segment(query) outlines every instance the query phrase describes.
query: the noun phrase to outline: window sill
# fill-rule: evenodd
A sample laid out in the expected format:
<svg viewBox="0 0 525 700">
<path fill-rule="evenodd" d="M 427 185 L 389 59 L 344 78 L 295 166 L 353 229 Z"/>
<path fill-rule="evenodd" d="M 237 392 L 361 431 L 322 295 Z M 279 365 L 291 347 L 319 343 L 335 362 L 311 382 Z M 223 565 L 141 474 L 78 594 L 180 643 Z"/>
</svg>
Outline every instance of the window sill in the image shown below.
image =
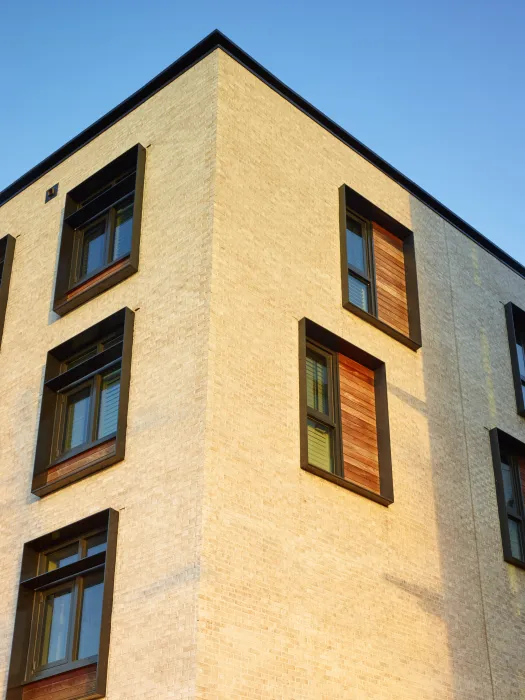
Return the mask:
<svg viewBox="0 0 525 700">
<path fill-rule="evenodd" d="M 83 304 L 137 272 L 137 267 L 132 264 L 130 256 L 128 256 L 119 260 L 104 268 L 96 274 L 89 278 L 82 281 L 69 289 L 65 295 L 59 299 L 55 299 L 53 309 L 58 315 L 62 316 L 68 313 L 75 308 Z"/>
<path fill-rule="evenodd" d="M 420 341 L 410 337 L 406 336 L 382 321 L 380 319 L 348 301 L 343 303 L 343 307 L 361 318 L 406 346 L 415 352 L 423 346 Z"/>
<path fill-rule="evenodd" d="M 96 670 L 98 662 L 98 655 L 69 663 L 66 663 L 42 670 L 41 672 L 37 673 L 20 685 L 24 686 L 31 685 L 45 679 L 67 674 L 73 671 L 91 666 Z"/>
<path fill-rule="evenodd" d="M 32 487 L 32 494 L 41 497 L 60 489 L 69 484 L 80 480 L 89 475 L 112 465 L 117 462 L 122 460 L 124 455 L 117 449 L 117 439 L 113 437 L 108 440 L 102 441 L 94 445 L 89 446 L 83 450 L 58 461 L 49 466 L 46 470 L 35 475 Z"/>
<path fill-rule="evenodd" d="M 517 567 L 523 569 L 525 569 L 525 561 L 520 560 L 515 558 L 511 556 L 507 557 L 504 557 L 504 561 L 509 564 Z"/>
<path fill-rule="evenodd" d="M 345 479 L 335 474 L 308 464 L 301 467 L 303 470 L 327 480 L 335 484 L 369 499 L 379 504 L 387 507 L 393 503 L 393 500 L 387 498 L 373 491 L 367 489 Z"/>
</svg>

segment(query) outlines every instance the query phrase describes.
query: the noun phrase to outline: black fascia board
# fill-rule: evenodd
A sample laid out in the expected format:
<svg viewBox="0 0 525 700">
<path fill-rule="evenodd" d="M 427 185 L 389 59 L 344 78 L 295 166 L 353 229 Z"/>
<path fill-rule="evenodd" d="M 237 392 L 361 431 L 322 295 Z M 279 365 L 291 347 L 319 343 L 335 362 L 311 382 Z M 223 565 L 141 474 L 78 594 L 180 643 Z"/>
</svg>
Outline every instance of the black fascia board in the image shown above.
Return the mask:
<svg viewBox="0 0 525 700">
<path fill-rule="evenodd" d="M 368 161 L 453 226 L 522 277 L 525 278 L 525 267 L 410 179 L 399 171 L 286 85 L 218 30 L 215 30 L 136 92 L 7 187 L 0 194 L 0 207 L 99 135 L 216 49 L 220 48 L 271 88 Z"/>
</svg>

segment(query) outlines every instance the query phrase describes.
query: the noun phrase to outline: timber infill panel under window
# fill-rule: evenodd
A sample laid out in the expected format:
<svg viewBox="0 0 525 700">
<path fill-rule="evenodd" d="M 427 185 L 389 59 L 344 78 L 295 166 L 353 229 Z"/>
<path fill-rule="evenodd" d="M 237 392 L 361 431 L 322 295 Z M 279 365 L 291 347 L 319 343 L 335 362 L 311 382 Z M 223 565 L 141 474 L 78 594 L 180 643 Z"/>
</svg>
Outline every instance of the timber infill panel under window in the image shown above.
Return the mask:
<svg viewBox="0 0 525 700">
<path fill-rule="evenodd" d="M 0 347 L 1 345 L 4 325 L 8 299 L 11 274 L 13 262 L 16 239 L 12 236 L 8 234 L 0 239 Z"/>
<path fill-rule="evenodd" d="M 41 496 L 124 459 L 131 361 L 134 314 L 130 309 L 125 308 L 69 340 L 48 353 L 45 374 L 32 489 L 34 494 Z"/>
<path fill-rule="evenodd" d="M 118 511 L 108 509 L 25 544 L 24 548 L 7 688 L 7 700 L 77 700 L 105 697 L 118 523 Z"/>
<path fill-rule="evenodd" d="M 342 280 L 343 306 L 414 350 L 421 348 L 421 338 L 415 257 L 413 235 L 411 231 L 346 185 L 340 187 L 341 268 Z"/>
<path fill-rule="evenodd" d="M 53 311 L 63 315 L 126 278 L 138 270 L 146 150 L 139 143 L 69 192 L 66 196 Z"/>
<path fill-rule="evenodd" d="M 510 302 L 505 305 L 505 309 L 512 371 L 515 391 L 517 410 L 518 414 L 525 417 L 525 312 L 514 304 Z"/>
<path fill-rule="evenodd" d="M 525 568 L 525 444 L 508 434 L 494 427 L 490 432 L 490 437 L 501 531 L 504 560 L 521 568 Z"/>
<path fill-rule="evenodd" d="M 303 319 L 299 325 L 301 428 L 301 468 L 336 483 L 385 505 L 393 503 L 393 489 L 385 364 L 379 360 L 307 319 Z"/>
</svg>

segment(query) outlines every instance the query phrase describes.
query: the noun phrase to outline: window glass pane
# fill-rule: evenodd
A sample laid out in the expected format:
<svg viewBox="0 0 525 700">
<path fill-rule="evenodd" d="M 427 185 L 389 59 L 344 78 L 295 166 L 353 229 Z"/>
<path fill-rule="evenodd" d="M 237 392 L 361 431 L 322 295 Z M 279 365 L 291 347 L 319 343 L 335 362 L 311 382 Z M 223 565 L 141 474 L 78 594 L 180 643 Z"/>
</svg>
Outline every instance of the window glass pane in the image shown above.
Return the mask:
<svg viewBox="0 0 525 700">
<path fill-rule="evenodd" d="M 71 601 L 72 594 L 71 590 L 65 590 L 46 596 L 44 603 L 44 613 L 42 633 L 42 641 L 40 659 L 40 665 L 46 665 L 66 658 Z"/>
<path fill-rule="evenodd" d="M 103 586 L 103 572 L 98 573 L 85 577 L 79 635 L 78 659 L 84 659 L 98 654 L 102 608 Z"/>
<path fill-rule="evenodd" d="M 332 429 L 327 427 L 316 421 L 308 418 L 308 460 L 309 464 L 331 472 L 333 471 L 333 460 Z"/>
<path fill-rule="evenodd" d="M 130 253 L 131 249 L 133 218 L 133 202 L 127 205 L 118 209 L 116 213 L 116 220 L 114 238 L 114 242 L 112 259 L 114 260 Z"/>
<path fill-rule="evenodd" d="M 368 290 L 368 285 L 359 280 L 350 274 L 348 277 L 349 295 L 349 301 L 353 304 L 368 312 L 369 310 L 369 305 L 368 301 L 369 297 Z"/>
<path fill-rule="evenodd" d="M 515 499 L 514 479 L 512 467 L 511 467 L 509 458 L 502 455 L 502 476 L 505 500 L 507 508 L 516 510 L 517 506 Z"/>
<path fill-rule="evenodd" d="M 520 375 L 525 378 L 525 351 L 523 346 L 519 342 L 517 345 L 517 351 L 519 367 Z"/>
<path fill-rule="evenodd" d="M 79 545 L 77 541 L 73 543 L 46 555 L 46 571 L 48 572 L 65 566 L 78 560 L 79 556 L 78 555 Z"/>
<path fill-rule="evenodd" d="M 67 397 L 66 410 L 66 421 L 65 425 L 63 449 L 65 451 L 72 449 L 85 443 L 88 441 L 88 435 L 89 417 L 91 397 L 91 390 L 89 386 L 77 392 L 71 394 Z"/>
<path fill-rule="evenodd" d="M 110 372 L 102 377 L 102 382 L 99 413 L 98 428 L 98 439 L 102 438 L 116 432 L 117 426 L 120 391 L 120 369 Z"/>
<path fill-rule="evenodd" d="M 311 349 L 307 347 L 306 371 L 307 391 L 307 405 L 312 408 L 329 416 L 328 391 L 328 359 L 324 356 L 317 353 Z"/>
<path fill-rule="evenodd" d="M 90 537 L 86 539 L 86 556 L 90 556 L 106 550 L 107 536 L 107 531 L 99 533 Z"/>
<path fill-rule="evenodd" d="M 348 263 L 362 272 L 366 272 L 366 263 L 363 232 L 363 227 L 361 223 L 354 219 L 348 218 L 347 221 L 346 238 Z"/>
<path fill-rule="evenodd" d="M 518 522 L 514 520 L 509 518 L 509 530 L 511 549 L 512 556 L 518 559 L 523 560 L 522 544 L 521 541 L 520 527 Z"/>
<path fill-rule="evenodd" d="M 114 335 L 107 339 L 103 344 L 103 350 L 106 350 L 118 344 L 123 342 L 123 334 L 117 334 L 119 335 Z"/>
<path fill-rule="evenodd" d="M 71 360 L 66 363 L 67 370 L 71 369 L 75 367 L 88 359 L 89 359 L 97 354 L 97 347 L 98 346 L 94 345 L 75 357 Z"/>
<path fill-rule="evenodd" d="M 82 251 L 80 271 L 80 277 L 86 276 L 100 268 L 106 264 L 106 255 L 105 251 L 106 239 L 106 220 L 95 225 L 87 230 L 84 235 L 82 245 Z"/>
</svg>

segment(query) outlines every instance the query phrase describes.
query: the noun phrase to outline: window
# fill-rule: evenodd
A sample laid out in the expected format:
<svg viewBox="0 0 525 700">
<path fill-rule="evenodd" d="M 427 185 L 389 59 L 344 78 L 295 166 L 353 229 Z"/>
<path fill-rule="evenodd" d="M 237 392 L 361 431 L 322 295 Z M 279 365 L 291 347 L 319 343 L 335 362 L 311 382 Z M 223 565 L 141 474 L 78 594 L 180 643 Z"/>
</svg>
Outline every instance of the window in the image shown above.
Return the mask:
<svg viewBox="0 0 525 700">
<path fill-rule="evenodd" d="M 510 302 L 505 306 L 511 361 L 511 365 L 514 383 L 517 407 L 517 413 L 525 417 L 525 312 Z"/>
<path fill-rule="evenodd" d="M 0 346 L 1 344 L 4 324 L 8 298 L 11 273 L 14 255 L 14 251 L 16 240 L 13 236 L 8 235 L 0 239 Z"/>
<path fill-rule="evenodd" d="M 33 482 L 33 493 L 41 496 L 124 458 L 127 409 L 134 314 L 128 309 L 124 309 L 48 353 Z"/>
<path fill-rule="evenodd" d="M 24 547 L 21 578 L 8 683 L 8 696 L 10 700 L 23 700 L 26 696 L 47 697 L 46 687 L 60 679 L 62 686 L 69 688 L 67 698 L 104 697 L 105 691 L 118 521 L 118 513 L 110 509 L 28 543 Z"/>
<path fill-rule="evenodd" d="M 525 523 L 524 519 L 525 511 L 524 499 L 525 467 L 525 444 L 498 429 L 494 428 L 490 431 L 490 435 L 501 531 L 504 556 L 504 560 L 525 569 Z"/>
<path fill-rule="evenodd" d="M 393 494 L 385 366 L 382 362 L 310 321 L 304 318 L 300 325 L 301 426 L 301 467 L 307 471 L 330 480 L 386 506 L 393 502 Z"/>
<path fill-rule="evenodd" d="M 145 163 L 145 149 L 138 144 L 69 192 L 66 197 L 65 210 L 54 303 L 55 312 L 62 315 L 109 288 L 137 271 L 139 250 Z"/>
<path fill-rule="evenodd" d="M 421 348 L 421 336 L 413 235 L 411 231 L 344 184 L 340 189 L 342 288 L 343 292 L 343 306 L 374 325 L 414 350 Z"/>
</svg>

